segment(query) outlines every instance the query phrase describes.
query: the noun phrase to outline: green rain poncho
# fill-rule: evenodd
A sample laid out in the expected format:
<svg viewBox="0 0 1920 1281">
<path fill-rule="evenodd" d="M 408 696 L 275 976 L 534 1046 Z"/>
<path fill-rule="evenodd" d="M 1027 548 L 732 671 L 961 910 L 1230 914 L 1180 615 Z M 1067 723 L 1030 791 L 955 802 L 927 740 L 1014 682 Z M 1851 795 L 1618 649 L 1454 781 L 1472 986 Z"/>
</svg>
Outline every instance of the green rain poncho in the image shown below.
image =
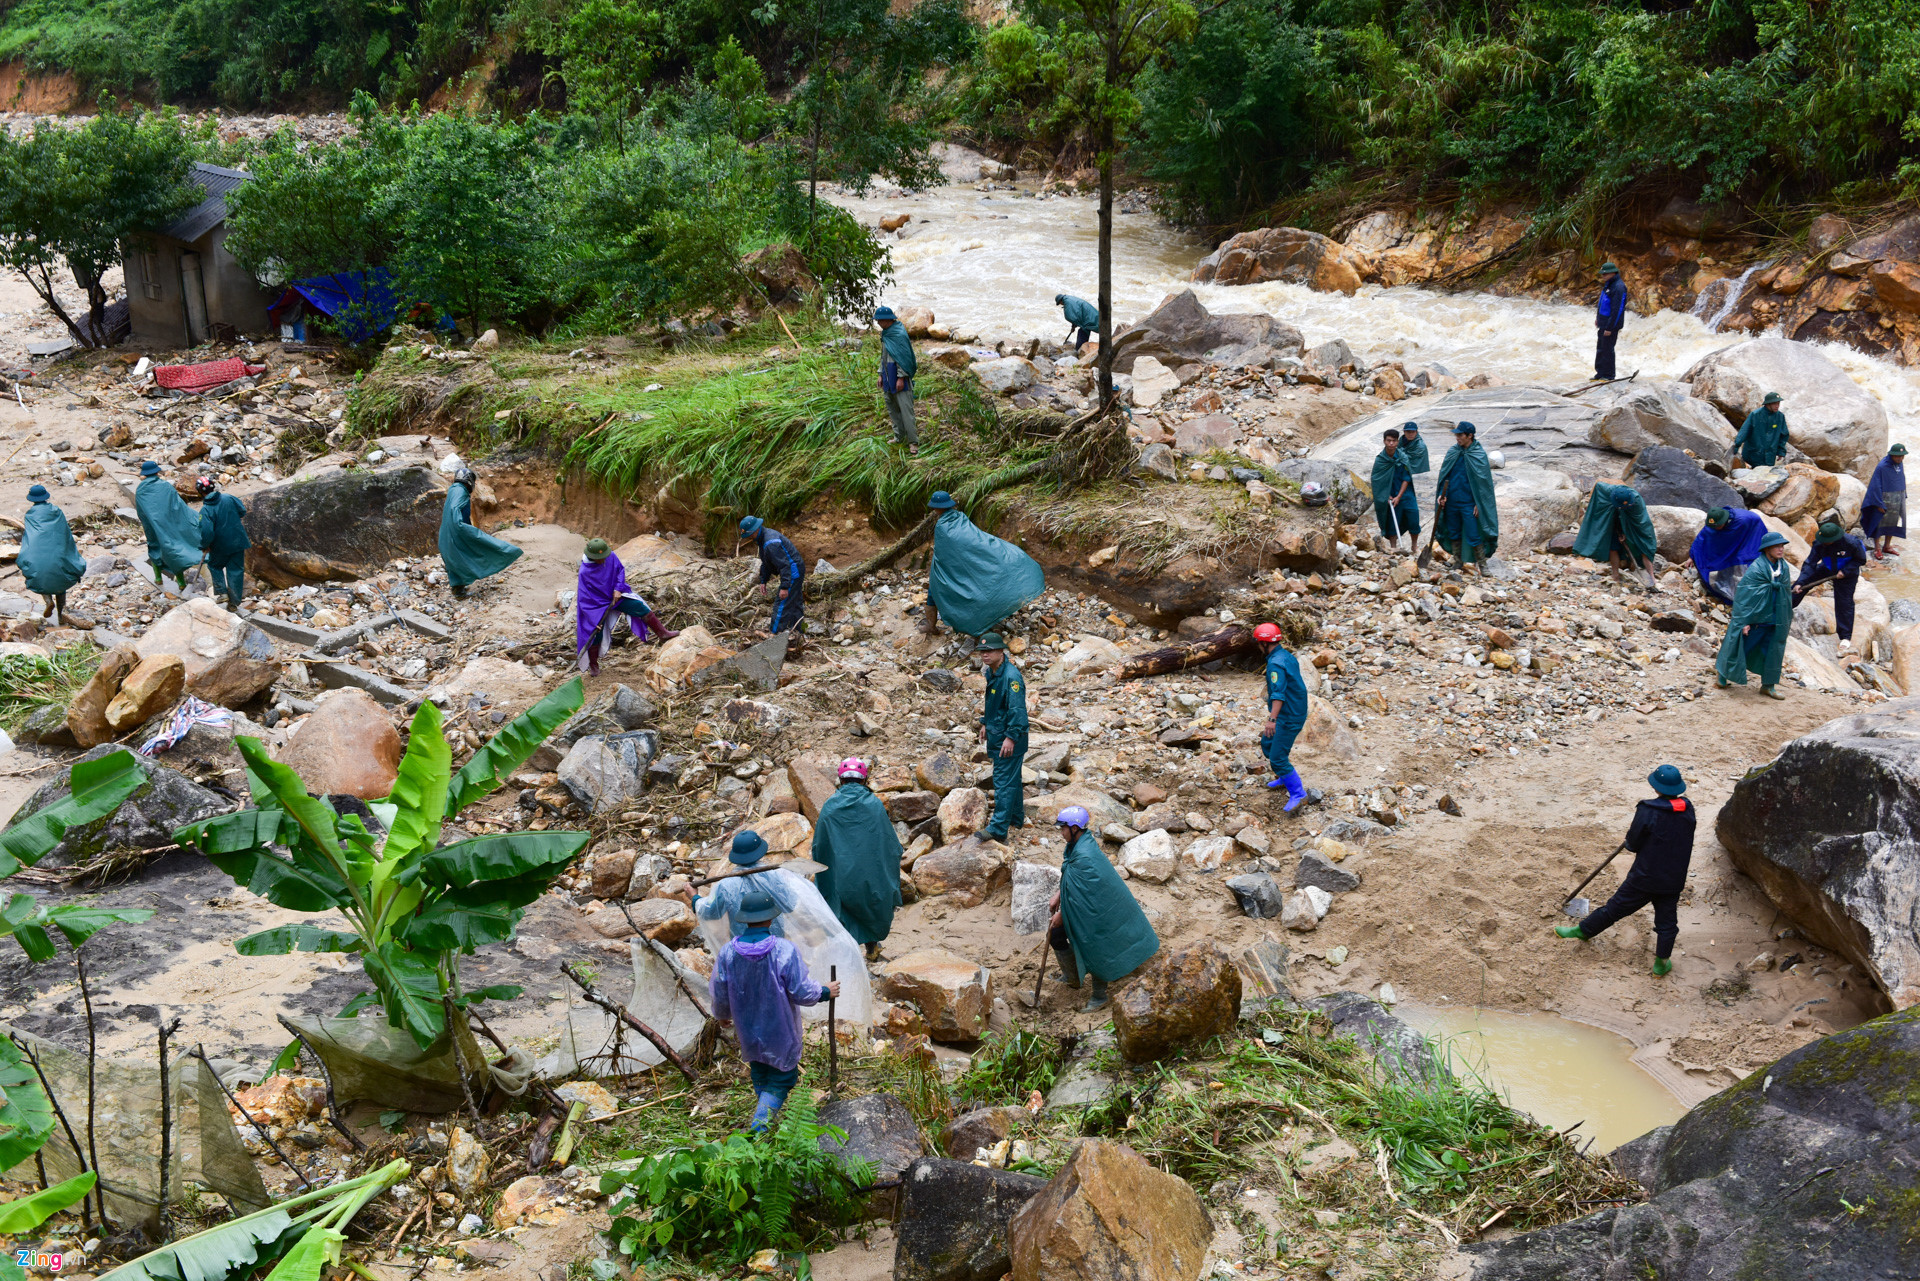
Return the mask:
<svg viewBox="0 0 1920 1281">
<path fill-rule="evenodd" d="M 1613 551 L 1629 553 L 1635 561 L 1650 565 L 1657 551 L 1657 535 L 1643 498 L 1630 486 L 1596 482 L 1573 547 L 1574 554 L 1607 564 Z"/>
<path fill-rule="evenodd" d="M 1060 885 L 1060 909 L 1082 982 L 1088 973 L 1108 982 L 1127 976 L 1159 950 L 1160 942 L 1145 915 L 1092 835 L 1084 831 L 1064 855 Z"/>
<path fill-rule="evenodd" d="M 1391 456 L 1383 449 L 1374 459 L 1370 479 L 1376 521 L 1383 536 L 1396 539 L 1402 534 L 1417 534 L 1420 528 L 1418 504 L 1412 484 L 1412 471 L 1406 457 L 1397 451 Z M 1396 504 L 1389 501 L 1404 484 L 1405 492 Z"/>
<path fill-rule="evenodd" d="M 150 562 L 158 562 L 166 573 L 181 574 L 202 562 L 200 532 L 197 517 L 171 484 L 157 477 L 150 477 L 140 482 L 135 495 L 135 508 L 145 534 Z"/>
<path fill-rule="evenodd" d="M 1494 555 L 1499 535 L 1498 516 L 1489 460 L 1484 449 L 1476 441 L 1463 448 L 1456 444 L 1446 453 L 1436 478 L 1437 498 L 1447 496 L 1454 469 L 1463 467 L 1474 499 L 1474 512 L 1455 511 L 1458 505 L 1450 499 L 1446 507 L 1437 509 L 1435 517 L 1441 546 L 1457 560 L 1485 561 Z M 1470 539 L 1475 544 L 1470 555 L 1463 555 L 1463 545 Z"/>
<path fill-rule="evenodd" d="M 812 845 L 812 858 L 826 867 L 814 881 L 824 900 L 854 939 L 863 945 L 882 941 L 888 936 L 896 908 L 901 904 L 900 866 L 903 850 L 882 801 L 862 781 L 844 781 L 821 807 Z"/>
<path fill-rule="evenodd" d="M 1760 675 L 1763 686 L 1777 685 L 1782 672 L 1784 653 L 1792 620 L 1793 569 L 1784 558 L 1777 562 L 1762 553 L 1746 570 L 1737 589 L 1728 630 L 1717 657 L 1716 670 L 1721 681 L 1745 685 L 1749 673 Z M 1754 635 L 1743 635 L 1743 628 L 1753 627 Z"/>
<path fill-rule="evenodd" d="M 928 591 L 941 618 L 958 631 L 978 637 L 1046 590 L 1044 571 L 1026 552 L 975 527 L 965 514 L 956 509 L 945 512 L 936 524 Z"/>
<path fill-rule="evenodd" d="M 438 538 L 440 553 L 450 584 L 464 586 L 504 570 L 521 556 L 523 549 L 487 534 L 470 523 L 471 495 L 466 485 L 456 482 L 449 486 L 443 508 L 443 517 Z"/>
<path fill-rule="evenodd" d="M 50 502 L 32 502 L 22 519 L 24 528 L 17 563 L 29 590 L 45 595 L 58 595 L 71 589 L 86 573 L 86 561 L 80 555 L 63 512 Z"/>
</svg>

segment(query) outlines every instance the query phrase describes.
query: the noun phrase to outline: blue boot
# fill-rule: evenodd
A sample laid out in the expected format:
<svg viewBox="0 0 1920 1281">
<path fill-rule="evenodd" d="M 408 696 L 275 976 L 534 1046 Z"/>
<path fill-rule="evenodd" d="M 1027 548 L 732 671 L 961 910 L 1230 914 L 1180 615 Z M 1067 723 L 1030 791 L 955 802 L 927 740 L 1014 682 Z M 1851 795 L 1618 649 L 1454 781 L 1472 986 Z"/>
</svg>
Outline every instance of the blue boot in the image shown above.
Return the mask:
<svg viewBox="0 0 1920 1281">
<path fill-rule="evenodd" d="M 1283 808 L 1285 812 L 1291 814 L 1307 801 L 1308 795 L 1304 783 L 1297 770 L 1291 770 L 1284 778 L 1275 781 L 1287 787 L 1288 799 Z"/>
</svg>

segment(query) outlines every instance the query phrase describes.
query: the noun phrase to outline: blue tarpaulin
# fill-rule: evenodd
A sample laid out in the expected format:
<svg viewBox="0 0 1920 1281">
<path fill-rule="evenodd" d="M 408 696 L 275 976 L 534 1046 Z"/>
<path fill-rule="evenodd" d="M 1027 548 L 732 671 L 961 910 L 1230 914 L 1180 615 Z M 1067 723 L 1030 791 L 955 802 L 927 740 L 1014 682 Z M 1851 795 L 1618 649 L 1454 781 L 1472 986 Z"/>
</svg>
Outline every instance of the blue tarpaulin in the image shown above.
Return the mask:
<svg viewBox="0 0 1920 1281">
<path fill-rule="evenodd" d="M 337 333 L 348 342 L 361 343 L 390 328 L 403 315 L 404 307 L 395 294 L 391 273 L 385 267 L 367 271 L 343 272 L 293 282 L 269 310 L 274 325 L 293 324 L 296 339 L 305 340 L 302 302 L 334 320 Z M 451 327 L 451 319 L 442 317 L 440 327 Z"/>
</svg>

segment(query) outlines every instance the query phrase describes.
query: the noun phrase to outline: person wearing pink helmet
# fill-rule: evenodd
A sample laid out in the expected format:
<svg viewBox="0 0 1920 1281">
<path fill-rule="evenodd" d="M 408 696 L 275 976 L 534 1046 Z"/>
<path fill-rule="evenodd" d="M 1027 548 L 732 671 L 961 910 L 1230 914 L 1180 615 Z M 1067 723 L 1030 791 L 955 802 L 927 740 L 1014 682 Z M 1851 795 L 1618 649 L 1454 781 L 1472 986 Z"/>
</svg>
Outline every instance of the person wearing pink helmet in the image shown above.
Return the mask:
<svg viewBox="0 0 1920 1281">
<path fill-rule="evenodd" d="M 1291 748 L 1307 719 L 1308 692 L 1296 658 L 1282 643 L 1282 630 L 1275 624 L 1267 621 L 1254 628 L 1254 639 L 1267 653 L 1265 676 L 1269 714 L 1263 725 L 1260 744 L 1275 774 L 1268 788 L 1285 787 L 1289 796 L 1283 810 L 1293 814 L 1308 798 L 1307 788 L 1290 761 Z"/>
<path fill-rule="evenodd" d="M 1090 977 L 1089 995 L 1083 1010 L 1091 1013 L 1107 1004 L 1107 984 L 1130 975 L 1159 950 L 1160 942 L 1146 916 L 1103 851 L 1087 830 L 1091 820 L 1086 809 L 1076 805 L 1060 810 L 1056 820 L 1066 845 L 1059 887 L 1051 901 L 1049 943 L 1061 967 L 1058 977 L 1076 990 Z"/>
<path fill-rule="evenodd" d="M 894 914 L 902 900 L 899 871 L 903 850 L 883 803 L 868 787 L 868 765 L 857 758 L 847 758 L 838 767 L 839 787 L 820 807 L 812 845 L 812 858 L 826 868 L 816 876 L 816 888 L 850 935 L 863 946 L 868 960 L 880 959 L 880 943 L 889 935 Z"/>
</svg>

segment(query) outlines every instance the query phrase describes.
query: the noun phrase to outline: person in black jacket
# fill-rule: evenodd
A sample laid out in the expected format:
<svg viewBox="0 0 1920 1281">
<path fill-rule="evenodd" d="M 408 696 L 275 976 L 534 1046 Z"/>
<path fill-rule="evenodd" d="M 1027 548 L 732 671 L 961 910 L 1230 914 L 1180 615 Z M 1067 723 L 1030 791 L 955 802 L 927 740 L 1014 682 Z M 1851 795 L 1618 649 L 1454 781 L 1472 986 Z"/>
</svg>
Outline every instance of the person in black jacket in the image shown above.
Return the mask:
<svg viewBox="0 0 1920 1281">
<path fill-rule="evenodd" d="M 1610 381 L 1616 379 L 1615 348 L 1627 305 L 1627 293 L 1617 266 L 1610 261 L 1601 266 L 1601 291 L 1596 306 L 1596 337 L 1595 380 Z"/>
<path fill-rule="evenodd" d="M 1554 932 L 1562 938 L 1591 939 L 1615 923 L 1650 903 L 1653 907 L 1656 944 L 1655 976 L 1664 976 L 1673 969 L 1670 958 L 1678 933 L 1677 906 L 1689 867 L 1696 825 L 1696 810 L 1685 797 L 1686 785 L 1677 767 L 1664 763 L 1647 777 L 1658 796 L 1638 803 L 1624 846 L 1635 853 L 1635 862 L 1618 891 L 1603 905 L 1576 925 L 1558 926 Z"/>
</svg>

